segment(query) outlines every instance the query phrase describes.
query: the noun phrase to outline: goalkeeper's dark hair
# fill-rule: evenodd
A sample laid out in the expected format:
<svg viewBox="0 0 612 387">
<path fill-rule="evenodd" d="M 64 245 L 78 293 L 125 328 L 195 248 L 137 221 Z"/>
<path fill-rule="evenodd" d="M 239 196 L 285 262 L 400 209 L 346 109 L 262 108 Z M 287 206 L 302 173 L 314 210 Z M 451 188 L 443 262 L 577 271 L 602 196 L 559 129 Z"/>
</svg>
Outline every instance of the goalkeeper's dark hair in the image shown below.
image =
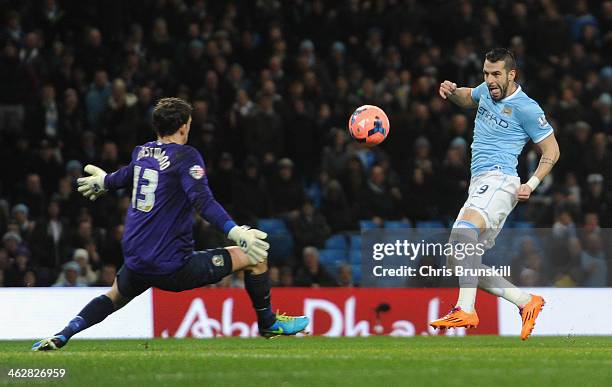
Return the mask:
<svg viewBox="0 0 612 387">
<path fill-rule="evenodd" d="M 152 117 L 152 125 L 155 132 L 161 137 L 174 134 L 179 130 L 179 128 L 188 123 L 190 117 L 193 109 L 191 105 L 182 99 L 173 97 L 160 99 L 154 107 Z"/>
<path fill-rule="evenodd" d="M 494 48 L 486 53 L 485 56 L 486 60 L 493 63 L 503 60 L 504 62 L 504 66 L 507 71 L 513 70 L 517 70 L 517 66 L 515 54 L 511 50 L 504 48 Z"/>
</svg>

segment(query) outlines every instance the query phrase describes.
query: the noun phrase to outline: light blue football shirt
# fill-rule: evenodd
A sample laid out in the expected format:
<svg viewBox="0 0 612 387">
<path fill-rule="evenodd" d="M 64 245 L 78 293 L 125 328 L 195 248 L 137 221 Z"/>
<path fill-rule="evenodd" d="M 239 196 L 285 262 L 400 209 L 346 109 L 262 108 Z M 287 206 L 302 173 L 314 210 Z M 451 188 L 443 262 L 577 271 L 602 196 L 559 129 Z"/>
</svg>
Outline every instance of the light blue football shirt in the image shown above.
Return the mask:
<svg viewBox="0 0 612 387">
<path fill-rule="evenodd" d="M 544 112 L 536 102 L 525 94 L 519 85 L 514 93 L 497 102 L 491 98 L 487 85 L 484 82 L 477 87 L 472 89 L 471 96 L 478 105 L 475 123 L 473 141 L 471 147 L 472 151 L 471 176 L 494 170 L 498 170 L 508 175 L 517 176 L 518 157 L 526 143 L 531 139 L 534 143 L 538 143 L 553 133 L 553 129 L 547 121 Z"/>
</svg>

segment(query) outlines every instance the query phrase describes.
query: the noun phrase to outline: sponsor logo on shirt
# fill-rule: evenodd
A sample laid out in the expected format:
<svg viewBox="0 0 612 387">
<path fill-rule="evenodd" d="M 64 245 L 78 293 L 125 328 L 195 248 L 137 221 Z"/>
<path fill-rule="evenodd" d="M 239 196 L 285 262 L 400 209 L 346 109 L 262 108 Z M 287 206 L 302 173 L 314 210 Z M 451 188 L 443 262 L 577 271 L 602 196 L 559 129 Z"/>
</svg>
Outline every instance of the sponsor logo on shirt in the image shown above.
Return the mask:
<svg viewBox="0 0 612 387">
<path fill-rule="evenodd" d="M 189 174 L 195 179 L 201 179 L 204 175 L 205 174 L 204 170 L 201 166 L 197 165 L 193 165 L 189 170 Z"/>
<path fill-rule="evenodd" d="M 509 125 L 507 121 L 499 117 L 482 106 L 479 106 L 477 113 L 478 117 L 490 126 L 496 125 L 502 128 L 508 128 Z"/>
<path fill-rule="evenodd" d="M 538 117 L 538 121 L 539 125 L 541 128 L 545 128 L 548 124 L 548 123 L 544 114 L 543 114 Z"/>
</svg>

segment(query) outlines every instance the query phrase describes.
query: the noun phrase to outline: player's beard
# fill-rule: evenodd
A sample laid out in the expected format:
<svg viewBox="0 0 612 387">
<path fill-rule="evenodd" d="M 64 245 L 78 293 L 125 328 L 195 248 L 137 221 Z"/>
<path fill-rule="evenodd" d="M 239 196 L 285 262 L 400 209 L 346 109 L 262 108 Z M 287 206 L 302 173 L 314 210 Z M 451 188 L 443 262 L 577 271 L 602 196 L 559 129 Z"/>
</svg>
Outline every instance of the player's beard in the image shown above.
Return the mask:
<svg viewBox="0 0 612 387">
<path fill-rule="evenodd" d="M 499 83 L 495 83 L 491 85 L 488 85 L 490 95 L 493 100 L 497 102 L 506 97 L 507 89 L 508 91 L 509 81 L 508 81 L 503 85 Z"/>
</svg>

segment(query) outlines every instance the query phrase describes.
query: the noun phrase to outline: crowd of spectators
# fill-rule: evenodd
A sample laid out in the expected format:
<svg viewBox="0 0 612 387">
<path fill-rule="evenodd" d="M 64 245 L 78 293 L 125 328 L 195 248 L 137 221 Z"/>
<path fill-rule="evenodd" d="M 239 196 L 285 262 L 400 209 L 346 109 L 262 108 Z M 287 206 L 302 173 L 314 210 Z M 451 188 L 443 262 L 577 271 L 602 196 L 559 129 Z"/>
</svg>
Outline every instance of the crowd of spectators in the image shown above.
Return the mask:
<svg viewBox="0 0 612 387">
<path fill-rule="evenodd" d="M 470 176 L 469 167 L 473 113 L 444 102 L 436 93 L 439 82 L 446 79 L 472 87 L 480 83 L 483 54 L 493 46 L 507 46 L 516 52 L 522 88 L 542 105 L 560 143 L 561 160 L 528 204 L 518 206 L 513 219 L 552 229 L 560 235 L 558 254 L 544 258 L 528 249 L 514 260 L 519 284 L 609 286 L 612 263 L 600 231 L 612 225 L 612 1 L 561 0 L 481 1 L 350 0 L 336 3 L 319 0 L 259 1 L 151 0 L 135 1 L 10 1 L 0 2 L 0 236 L 0 286 L 60 286 L 109 285 L 122 262 L 121 243 L 124 216 L 130 203 L 130 189 L 112 193 L 92 205 L 75 191 L 75 182 L 88 162 L 110 171 L 128 163 L 133 146 L 153 139 L 149 116 L 157 98 L 176 95 L 192 102 L 194 109 L 190 143 L 202 153 L 213 192 L 239 223 L 254 224 L 261 218 L 283 218 L 294 236 L 295 251 L 270 272 L 277 286 L 353 286 L 350 265 L 331 273 L 318 263 L 318 250 L 332 233 L 359 231 L 359 220 L 440 220 L 449 226 L 465 199 Z M 350 140 L 345 127 L 351 111 L 362 104 L 375 104 L 387 111 L 392 125 L 389 137 L 382 145 L 369 150 Z M 225 237 L 200 218 L 194 229 L 197 249 L 227 244 Z M 519 172 L 524 180 L 537 168 L 538 158 L 534 146 L 528 145 L 520 158 Z M 538 275 L 542 267 L 556 267 L 549 276 Z M 240 280 L 231 278 L 223 283 L 228 286 Z M 574 231 L 584 226 L 588 234 Z"/>
</svg>

